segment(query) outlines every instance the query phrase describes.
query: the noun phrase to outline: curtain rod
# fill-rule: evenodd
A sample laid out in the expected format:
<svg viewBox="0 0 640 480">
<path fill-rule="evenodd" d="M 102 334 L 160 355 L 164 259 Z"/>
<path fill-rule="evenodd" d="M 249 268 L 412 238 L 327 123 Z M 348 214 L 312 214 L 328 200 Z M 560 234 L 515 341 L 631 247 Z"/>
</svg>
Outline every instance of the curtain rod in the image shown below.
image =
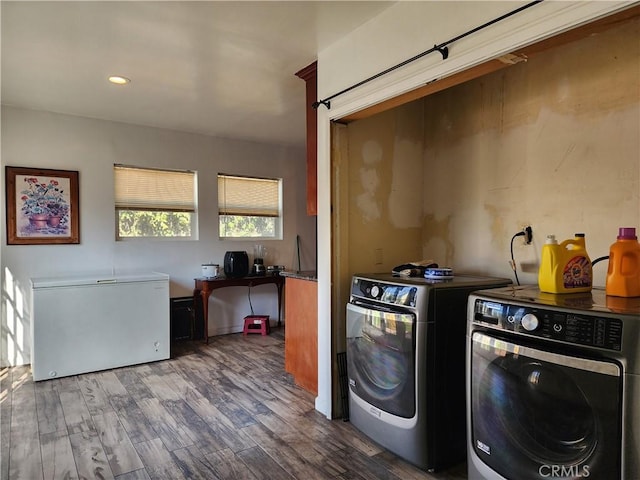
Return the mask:
<svg viewBox="0 0 640 480">
<path fill-rule="evenodd" d="M 436 45 L 430 49 L 374 75 L 324 99 L 316 101 L 312 104 L 312 108 L 317 109 L 320 105 L 324 105 L 328 109 L 330 109 L 330 101 L 335 98 L 378 78 L 406 65 L 431 53 L 437 52 L 442 55 L 443 60 L 447 60 L 449 53 L 448 45 L 488 27 L 503 20 L 519 13 L 543 1 L 544 0 L 535 0 L 501 16 L 474 28 L 447 41 Z"/>
</svg>

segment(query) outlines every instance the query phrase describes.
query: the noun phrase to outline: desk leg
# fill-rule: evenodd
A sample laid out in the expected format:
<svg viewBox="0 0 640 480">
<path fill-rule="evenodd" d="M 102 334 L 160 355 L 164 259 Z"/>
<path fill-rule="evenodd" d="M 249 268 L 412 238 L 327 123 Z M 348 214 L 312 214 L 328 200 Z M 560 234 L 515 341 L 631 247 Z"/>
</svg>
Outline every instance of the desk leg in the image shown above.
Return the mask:
<svg viewBox="0 0 640 480">
<path fill-rule="evenodd" d="M 282 294 L 284 283 L 285 282 L 281 282 L 276 284 L 277 288 L 278 298 L 278 319 L 277 326 L 280 327 L 281 325 L 281 310 L 282 298 Z"/>
<path fill-rule="evenodd" d="M 205 343 L 207 344 L 209 343 L 208 326 L 208 304 L 209 298 L 211 291 L 203 290 L 194 290 L 194 297 L 199 294 L 202 298 L 203 318 L 204 329 L 203 334 Z"/>
</svg>

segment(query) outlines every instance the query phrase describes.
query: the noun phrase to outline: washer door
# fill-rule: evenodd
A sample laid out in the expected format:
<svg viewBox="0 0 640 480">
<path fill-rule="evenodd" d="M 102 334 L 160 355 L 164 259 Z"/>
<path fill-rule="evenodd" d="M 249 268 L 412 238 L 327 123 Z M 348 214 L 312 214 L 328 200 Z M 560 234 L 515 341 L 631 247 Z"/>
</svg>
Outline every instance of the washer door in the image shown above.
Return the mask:
<svg viewBox="0 0 640 480">
<path fill-rule="evenodd" d="M 415 356 L 414 352 L 415 338 L 415 315 L 411 313 L 378 309 L 379 307 L 364 307 L 348 303 L 347 308 L 347 362 L 350 391 L 380 410 L 409 419 L 415 415 Z"/>
<path fill-rule="evenodd" d="M 471 340 L 470 395 L 472 446 L 477 456 L 495 471 L 507 479 L 576 478 L 585 477 L 615 479 L 620 478 L 621 412 L 621 369 L 618 364 L 607 361 L 595 361 L 526 347 L 501 340 L 479 332 L 474 332 Z"/>
</svg>

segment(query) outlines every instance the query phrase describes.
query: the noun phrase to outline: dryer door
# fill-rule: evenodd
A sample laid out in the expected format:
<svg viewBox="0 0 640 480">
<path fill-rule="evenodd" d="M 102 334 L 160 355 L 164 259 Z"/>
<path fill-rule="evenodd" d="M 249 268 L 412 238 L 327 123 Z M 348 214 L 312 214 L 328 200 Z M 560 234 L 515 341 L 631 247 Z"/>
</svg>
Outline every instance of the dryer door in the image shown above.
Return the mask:
<svg viewBox="0 0 640 480">
<path fill-rule="evenodd" d="M 347 307 L 347 360 L 350 391 L 370 404 L 384 411 L 401 417 L 410 418 L 415 415 L 415 326 L 416 318 L 413 313 L 395 310 L 386 310 L 378 306 L 360 306 L 349 303 Z"/>
<path fill-rule="evenodd" d="M 548 478 L 596 478 L 619 479 L 621 474 L 621 401 L 622 379 L 620 365 L 609 361 L 598 361 L 522 346 L 475 331 L 471 338 L 470 396 L 472 447 L 476 456 L 505 478 L 522 480 Z"/>
</svg>

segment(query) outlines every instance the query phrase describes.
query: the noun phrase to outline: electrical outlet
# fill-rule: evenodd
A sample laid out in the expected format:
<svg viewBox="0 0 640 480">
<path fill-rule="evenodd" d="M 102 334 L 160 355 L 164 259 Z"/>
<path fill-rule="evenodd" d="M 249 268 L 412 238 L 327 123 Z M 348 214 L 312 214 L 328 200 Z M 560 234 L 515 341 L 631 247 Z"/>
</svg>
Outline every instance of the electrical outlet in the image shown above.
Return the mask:
<svg viewBox="0 0 640 480">
<path fill-rule="evenodd" d="M 533 236 L 532 227 L 530 226 L 525 226 L 523 229 L 524 234 L 524 238 L 526 245 L 531 244 L 532 240 L 532 234 Z"/>
</svg>

